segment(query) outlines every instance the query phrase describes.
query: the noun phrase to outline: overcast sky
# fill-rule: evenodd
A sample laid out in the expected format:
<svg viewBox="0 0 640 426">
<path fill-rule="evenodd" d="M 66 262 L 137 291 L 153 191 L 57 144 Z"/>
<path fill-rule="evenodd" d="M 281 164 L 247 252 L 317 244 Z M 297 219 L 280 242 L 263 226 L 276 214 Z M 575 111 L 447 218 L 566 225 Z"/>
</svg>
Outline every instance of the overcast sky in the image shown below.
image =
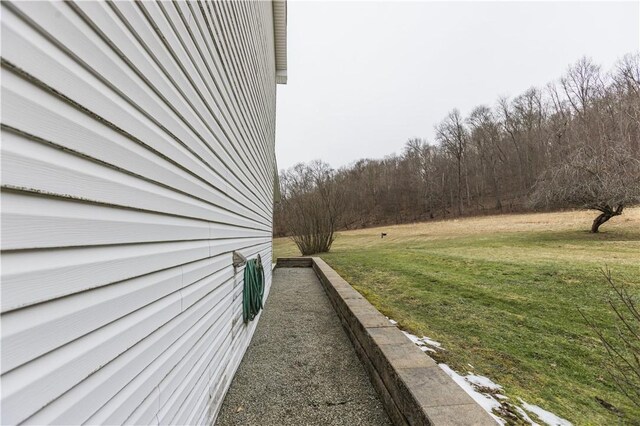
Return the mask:
<svg viewBox="0 0 640 426">
<path fill-rule="evenodd" d="M 379 158 L 400 150 L 409 137 L 424 137 L 433 142 L 433 126 L 456 106 L 464 115 L 478 104 L 494 105 L 499 95 L 515 96 L 532 86 L 541 86 L 561 76 L 569 64 L 586 54 L 608 70 L 623 54 L 640 49 L 640 2 L 429 2 L 367 1 L 347 2 L 325 1 L 313 2 L 288 0 L 288 85 L 278 85 L 276 149 L 279 168 L 287 168 L 298 162 L 321 159 L 338 168 L 361 158 Z"/>
</svg>

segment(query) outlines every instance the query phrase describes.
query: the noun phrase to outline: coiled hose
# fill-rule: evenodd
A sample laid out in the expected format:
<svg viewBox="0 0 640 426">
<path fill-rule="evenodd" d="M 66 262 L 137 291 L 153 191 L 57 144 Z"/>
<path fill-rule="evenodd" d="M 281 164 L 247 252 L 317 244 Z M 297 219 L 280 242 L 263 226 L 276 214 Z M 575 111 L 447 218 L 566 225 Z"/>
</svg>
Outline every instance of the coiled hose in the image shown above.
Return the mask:
<svg viewBox="0 0 640 426">
<path fill-rule="evenodd" d="M 259 258 L 247 260 L 245 267 L 244 274 L 243 301 L 243 319 L 245 324 L 254 319 L 263 307 L 262 301 L 264 294 L 264 272 L 260 256 L 257 257 Z"/>
</svg>

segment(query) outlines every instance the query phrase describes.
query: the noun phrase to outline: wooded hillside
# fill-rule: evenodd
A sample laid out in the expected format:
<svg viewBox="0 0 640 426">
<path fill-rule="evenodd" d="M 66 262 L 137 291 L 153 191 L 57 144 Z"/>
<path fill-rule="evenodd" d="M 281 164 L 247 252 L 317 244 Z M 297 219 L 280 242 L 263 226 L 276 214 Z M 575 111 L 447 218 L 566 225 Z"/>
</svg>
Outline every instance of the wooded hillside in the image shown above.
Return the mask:
<svg viewBox="0 0 640 426">
<path fill-rule="evenodd" d="M 283 201 L 276 206 L 274 233 L 281 236 L 287 233 L 286 221 L 291 214 L 291 201 L 302 196 L 334 194 L 330 204 L 339 206 L 338 228 L 349 229 L 389 223 L 398 223 L 479 214 L 573 207 L 593 208 L 603 212 L 608 208 L 614 215 L 617 207 L 640 202 L 640 54 L 634 53 L 623 57 L 608 73 L 588 58 L 582 58 L 570 67 L 562 77 L 542 88 L 533 87 L 513 99 L 501 98 L 492 106 L 479 105 L 465 117 L 455 108 L 435 128 L 435 141 L 418 138 L 407 141 L 401 154 L 392 154 L 382 159 L 363 159 L 336 171 L 319 162 L 294 167 L 280 173 Z"/>
</svg>

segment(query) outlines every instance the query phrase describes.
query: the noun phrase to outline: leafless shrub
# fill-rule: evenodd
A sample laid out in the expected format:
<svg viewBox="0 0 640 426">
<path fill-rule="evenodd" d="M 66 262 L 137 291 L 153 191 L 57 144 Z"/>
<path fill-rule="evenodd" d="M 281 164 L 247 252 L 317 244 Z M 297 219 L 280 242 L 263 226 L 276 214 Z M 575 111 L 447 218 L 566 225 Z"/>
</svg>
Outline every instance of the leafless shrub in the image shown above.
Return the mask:
<svg viewBox="0 0 640 426">
<path fill-rule="evenodd" d="M 625 285 L 614 283 L 610 269 L 604 269 L 603 275 L 611 290 L 607 303 L 615 323 L 614 330 L 606 329 L 597 325 L 581 311 L 580 312 L 584 320 L 596 334 L 606 350 L 608 355 L 605 367 L 607 373 L 616 386 L 633 404 L 640 407 L 640 315 L 637 298 L 633 296 Z"/>
<path fill-rule="evenodd" d="M 287 231 L 303 255 L 309 255 L 317 253 L 328 252 L 334 240 L 337 221 L 339 217 L 341 192 L 334 179 L 335 172 L 327 164 L 320 161 L 315 161 L 308 164 L 298 164 L 287 171 L 281 174 L 280 181 L 282 189 L 281 204 L 283 212 L 281 218 Z"/>
</svg>

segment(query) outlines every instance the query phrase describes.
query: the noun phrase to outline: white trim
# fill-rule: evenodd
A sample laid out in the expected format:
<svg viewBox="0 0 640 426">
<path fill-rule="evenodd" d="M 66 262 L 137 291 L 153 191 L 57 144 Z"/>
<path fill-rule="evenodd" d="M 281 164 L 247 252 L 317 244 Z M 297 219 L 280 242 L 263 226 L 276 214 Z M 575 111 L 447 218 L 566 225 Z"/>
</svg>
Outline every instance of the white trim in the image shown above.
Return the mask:
<svg viewBox="0 0 640 426">
<path fill-rule="evenodd" d="M 276 82 L 278 84 L 286 84 L 287 80 L 287 5 L 286 0 L 273 0 L 272 4 L 273 6 L 274 33 L 275 43 Z"/>
</svg>

